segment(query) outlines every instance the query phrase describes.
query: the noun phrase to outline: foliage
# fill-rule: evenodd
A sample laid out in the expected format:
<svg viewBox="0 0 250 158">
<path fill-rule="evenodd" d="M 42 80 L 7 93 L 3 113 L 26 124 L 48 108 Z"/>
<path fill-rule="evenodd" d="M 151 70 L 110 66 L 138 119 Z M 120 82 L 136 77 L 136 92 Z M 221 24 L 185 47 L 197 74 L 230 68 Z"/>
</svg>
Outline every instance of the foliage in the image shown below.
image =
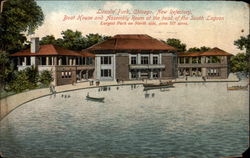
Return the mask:
<svg viewBox="0 0 250 158">
<path fill-rule="evenodd" d="M 170 38 L 166 40 L 168 41 L 164 42 L 169 45 L 178 49 L 177 51 L 180 52 L 185 52 L 186 50 L 186 44 L 180 42 L 182 41 L 178 40 L 180 39 Z"/>
<path fill-rule="evenodd" d="M 48 35 L 44 37 L 42 37 L 42 39 L 40 41 L 40 45 L 53 44 L 57 43 L 56 42 L 56 40 L 54 36 L 52 35 Z"/>
<path fill-rule="evenodd" d="M 212 56 L 212 60 L 211 58 L 212 63 L 220 63 L 220 58 L 217 56 Z"/>
<path fill-rule="evenodd" d="M 1 88 L 5 89 L 5 85 L 8 84 L 9 81 L 13 79 L 12 74 L 14 70 L 14 65 L 11 61 L 10 63 L 9 55 L 8 53 L 4 51 L 5 52 L 0 52 L 0 66 L 1 64 L 0 73 L 0 81 L 2 84 Z"/>
<path fill-rule="evenodd" d="M 37 69 L 33 67 L 29 67 L 25 69 L 20 71 L 15 71 L 17 72 L 13 73 L 14 79 L 10 82 L 9 86 L 10 90 L 11 90 L 15 92 L 21 92 L 27 89 L 33 89 L 37 87 L 38 73 Z"/>
<path fill-rule="evenodd" d="M 248 69 L 248 62 L 246 54 L 242 53 L 238 53 L 238 54 L 232 57 L 231 60 L 231 71 L 234 72 L 239 72 L 243 71 L 246 72 L 250 71 Z"/>
<path fill-rule="evenodd" d="M 212 48 L 209 47 L 203 46 L 199 48 L 196 47 L 190 48 L 186 51 L 189 52 L 205 52 L 209 50 L 210 49 Z"/>
<path fill-rule="evenodd" d="M 95 34 L 90 34 L 86 35 L 86 48 L 87 48 L 95 44 L 103 41 L 108 39 L 109 38 L 111 37 L 109 36 L 104 36 L 100 35 L 97 33 Z"/>
<path fill-rule="evenodd" d="M 35 88 L 38 81 L 38 78 L 39 76 L 37 68 L 33 66 L 29 67 L 28 66 L 25 70 L 26 73 L 28 77 L 28 80 L 32 86 L 33 87 Z"/>
<path fill-rule="evenodd" d="M 246 37 L 241 36 L 240 39 L 239 39 L 235 41 L 234 40 L 234 45 L 235 45 L 241 50 L 245 49 L 246 51 L 246 56 L 249 57 L 250 57 L 250 34 Z"/>
<path fill-rule="evenodd" d="M 39 76 L 39 83 L 40 81 L 43 85 L 47 86 L 51 84 L 50 83 L 53 81 L 52 72 L 47 70 L 45 70 L 41 72 Z"/>
<path fill-rule="evenodd" d="M 74 31 L 73 31 L 69 29 L 65 30 L 67 31 L 62 31 L 62 33 L 61 33 L 63 38 L 62 39 L 61 41 L 60 38 L 57 42 L 57 46 L 58 45 L 60 46 L 68 49 L 78 51 L 76 50 L 81 50 L 85 48 L 85 42 L 81 32 L 77 31 L 78 30 Z"/>
<path fill-rule="evenodd" d="M 36 4 L 35 0 L 9 0 L 5 2 L 3 7 L 3 11 L 0 16 L 0 50 L 5 51 L 12 53 L 17 51 L 21 49 L 23 49 L 24 45 L 23 45 L 26 41 L 25 32 L 30 34 L 31 33 L 39 26 L 41 25 L 44 19 L 44 16 L 42 11 L 40 7 Z"/>
<path fill-rule="evenodd" d="M 10 86 L 9 84 L 10 90 L 11 90 L 15 92 L 21 92 L 25 90 L 30 88 L 31 84 L 30 86 L 30 81 L 29 83 L 27 72 L 26 74 L 25 70 L 22 70 L 15 73 L 14 81 L 13 79 L 10 84 Z"/>
<path fill-rule="evenodd" d="M 54 39 L 56 38 L 52 35 L 48 35 L 42 38 L 40 42 L 41 45 L 49 44 L 53 44 L 62 47 L 72 50 L 76 51 L 80 51 L 93 45 L 100 42 L 110 38 L 110 36 L 104 36 L 97 33 L 95 34 L 89 34 L 85 36 L 83 36 L 81 32 L 76 30 L 77 31 L 70 30 L 72 29 L 68 29 L 66 30 L 61 32 L 62 38 Z"/>
</svg>

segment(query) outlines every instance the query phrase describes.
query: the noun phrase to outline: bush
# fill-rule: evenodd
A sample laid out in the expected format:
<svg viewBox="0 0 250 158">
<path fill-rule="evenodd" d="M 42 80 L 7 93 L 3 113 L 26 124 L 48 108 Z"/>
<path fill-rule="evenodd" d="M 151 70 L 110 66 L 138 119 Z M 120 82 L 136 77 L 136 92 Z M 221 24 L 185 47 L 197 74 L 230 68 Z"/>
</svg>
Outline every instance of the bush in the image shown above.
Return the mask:
<svg viewBox="0 0 250 158">
<path fill-rule="evenodd" d="M 21 92 L 27 89 L 30 89 L 34 86 L 30 84 L 29 79 L 29 78 L 26 71 L 24 70 L 20 71 L 18 71 L 15 76 L 14 79 L 10 84 L 10 89 L 13 90 L 13 91 L 19 93 L 17 92 Z"/>
<path fill-rule="evenodd" d="M 32 66 L 20 71 L 16 71 L 18 72 L 14 73 L 14 77 L 12 81 L 10 82 L 9 86 L 10 90 L 14 91 L 15 92 L 21 92 L 27 89 L 33 89 L 37 87 L 38 76 L 38 72 L 36 68 Z"/>
<path fill-rule="evenodd" d="M 44 85 L 47 86 L 53 81 L 52 72 L 47 70 L 45 70 L 41 72 L 39 76 L 39 82 Z"/>
</svg>

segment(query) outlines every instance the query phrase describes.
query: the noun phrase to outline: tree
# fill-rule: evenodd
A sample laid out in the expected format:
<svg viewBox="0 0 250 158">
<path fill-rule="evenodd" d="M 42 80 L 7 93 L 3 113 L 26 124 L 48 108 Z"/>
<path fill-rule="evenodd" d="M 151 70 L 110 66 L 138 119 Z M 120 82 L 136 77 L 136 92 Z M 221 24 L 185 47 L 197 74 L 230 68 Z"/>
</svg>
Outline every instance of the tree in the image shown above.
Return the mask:
<svg viewBox="0 0 250 158">
<path fill-rule="evenodd" d="M 246 37 L 241 36 L 240 39 L 239 39 L 235 41 L 234 40 L 234 45 L 236 45 L 240 50 L 244 50 L 245 48 L 246 52 L 246 55 L 249 59 L 250 55 L 250 34 Z"/>
<path fill-rule="evenodd" d="M 25 70 L 25 72 L 28 78 L 29 84 L 30 82 L 30 87 L 28 88 L 36 88 L 37 86 L 38 78 L 39 76 L 37 68 L 33 66 L 29 67 L 28 66 Z"/>
<path fill-rule="evenodd" d="M 77 31 L 73 31 L 69 29 L 65 30 L 67 31 L 62 31 L 62 40 L 61 38 L 57 39 L 55 44 L 62 47 L 72 50 L 79 51 L 85 48 L 85 40 L 82 35 L 82 33 L 76 30 Z"/>
<path fill-rule="evenodd" d="M 248 64 L 247 57 L 245 53 L 238 53 L 238 54 L 232 57 L 230 61 L 231 63 L 231 71 L 234 72 L 242 72 L 240 71 L 248 72 L 248 66 L 247 66 Z"/>
<path fill-rule="evenodd" d="M 10 60 L 9 58 L 9 54 L 7 52 L 3 51 L 4 52 L 0 52 L 0 62 L 2 66 L 1 65 L 0 72 L 0 81 L 1 85 L 0 90 L 5 89 L 6 84 L 7 84 L 13 79 L 14 65 Z"/>
<path fill-rule="evenodd" d="M 209 47 L 203 46 L 199 48 L 196 47 L 190 48 L 189 48 L 187 52 L 205 52 L 209 50 L 210 49 L 212 48 Z"/>
<path fill-rule="evenodd" d="M 246 37 L 241 36 L 240 39 L 239 39 L 235 41 L 234 40 L 234 45 L 236 45 L 240 50 L 244 50 L 245 49 L 246 51 L 245 58 L 244 57 L 243 59 L 243 55 L 240 55 L 241 59 L 240 57 L 241 60 L 236 60 L 235 59 L 235 63 L 236 61 L 240 62 L 236 65 L 238 65 L 238 67 L 242 67 L 245 66 L 244 71 L 249 72 L 250 70 L 249 71 L 250 67 L 250 34 Z M 244 63 L 242 60 L 243 60 L 244 58 Z"/>
<path fill-rule="evenodd" d="M 42 39 L 43 43 L 52 43 L 58 46 L 60 46 L 71 50 L 80 51 L 93 45 L 100 42 L 110 38 L 110 36 L 105 36 L 97 34 L 99 33 L 93 34 L 89 34 L 84 37 L 80 31 L 75 31 L 68 29 L 66 31 L 62 31 L 62 38 L 60 38 L 56 39 L 53 43 L 53 39 L 54 40 L 52 36 L 46 36 L 46 37 Z"/>
<path fill-rule="evenodd" d="M 5 51 L 12 53 L 17 51 L 23 48 L 23 44 L 26 40 L 25 33 L 31 34 L 29 33 L 31 33 L 39 26 L 43 23 L 44 17 L 43 13 L 40 7 L 36 4 L 35 0 L 9 0 L 4 3 L 3 11 L 0 15 L 0 50 Z"/>
<path fill-rule="evenodd" d="M 101 42 L 110 38 L 110 36 L 106 36 L 100 35 L 97 33 L 95 34 L 90 34 L 86 35 L 86 48 L 87 48 L 97 43 Z"/>
<path fill-rule="evenodd" d="M 40 81 L 43 85 L 47 86 L 53 81 L 52 72 L 47 70 L 45 70 L 41 72 L 39 76 L 39 83 Z"/>
<path fill-rule="evenodd" d="M 164 42 L 169 45 L 178 49 L 178 52 L 185 52 L 186 50 L 186 44 L 180 42 L 182 41 L 178 40 L 180 39 L 170 38 L 166 40 L 168 41 Z"/>
<path fill-rule="evenodd" d="M 56 44 L 56 40 L 54 36 L 55 35 L 48 35 L 44 37 L 42 37 L 42 39 L 40 41 L 40 45 L 52 44 Z"/>
</svg>

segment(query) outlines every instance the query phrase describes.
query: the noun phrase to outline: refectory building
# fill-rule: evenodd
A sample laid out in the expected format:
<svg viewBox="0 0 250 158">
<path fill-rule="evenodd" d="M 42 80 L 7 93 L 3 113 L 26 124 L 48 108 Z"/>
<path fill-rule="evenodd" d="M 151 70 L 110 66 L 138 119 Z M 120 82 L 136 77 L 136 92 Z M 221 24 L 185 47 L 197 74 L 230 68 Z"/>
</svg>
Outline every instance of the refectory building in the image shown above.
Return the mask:
<svg viewBox="0 0 250 158">
<path fill-rule="evenodd" d="M 96 44 L 89 48 L 84 50 L 95 54 L 95 75 L 97 79 L 102 80 L 126 80 L 149 79 L 173 79 L 177 77 L 177 62 L 176 49 L 168 45 L 163 42 L 153 38 L 147 35 L 141 34 L 124 34 L 120 35 L 116 35 L 113 37 L 100 43 Z"/>
</svg>

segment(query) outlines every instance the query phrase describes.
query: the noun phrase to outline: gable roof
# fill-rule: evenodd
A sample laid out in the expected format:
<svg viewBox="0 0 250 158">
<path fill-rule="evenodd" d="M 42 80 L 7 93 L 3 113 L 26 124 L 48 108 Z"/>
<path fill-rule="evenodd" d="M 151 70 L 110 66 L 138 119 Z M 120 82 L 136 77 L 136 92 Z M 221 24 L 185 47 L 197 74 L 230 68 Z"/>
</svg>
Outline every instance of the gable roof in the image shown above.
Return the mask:
<svg viewBox="0 0 250 158">
<path fill-rule="evenodd" d="M 202 53 L 201 52 L 201 56 L 232 56 L 234 55 L 227 52 L 216 47 L 214 47 L 214 48 Z"/>
<path fill-rule="evenodd" d="M 92 50 L 90 51 L 97 50 L 175 50 L 177 49 L 173 47 L 168 45 L 163 42 L 153 38 L 148 35 L 144 34 L 118 34 L 111 38 L 104 41 L 100 43 L 98 43 L 88 48 L 88 50 Z"/>
<path fill-rule="evenodd" d="M 77 51 L 74 51 L 70 50 L 57 46 L 50 44 L 46 45 L 40 45 L 39 51 L 36 53 L 31 53 L 30 48 L 13 54 L 10 56 L 60 56 L 83 56 L 81 57 L 90 56 L 92 54 L 93 57 L 95 55 L 91 53 L 89 54 L 89 53 L 87 54 L 83 52 L 81 53 Z"/>
<path fill-rule="evenodd" d="M 188 56 L 192 57 L 195 56 L 193 57 L 198 56 L 232 56 L 234 55 L 227 52 L 224 52 L 226 51 L 220 49 L 216 47 L 214 47 L 214 48 L 204 52 L 186 52 L 178 53 L 178 57 L 179 56 L 183 57 Z"/>
</svg>

